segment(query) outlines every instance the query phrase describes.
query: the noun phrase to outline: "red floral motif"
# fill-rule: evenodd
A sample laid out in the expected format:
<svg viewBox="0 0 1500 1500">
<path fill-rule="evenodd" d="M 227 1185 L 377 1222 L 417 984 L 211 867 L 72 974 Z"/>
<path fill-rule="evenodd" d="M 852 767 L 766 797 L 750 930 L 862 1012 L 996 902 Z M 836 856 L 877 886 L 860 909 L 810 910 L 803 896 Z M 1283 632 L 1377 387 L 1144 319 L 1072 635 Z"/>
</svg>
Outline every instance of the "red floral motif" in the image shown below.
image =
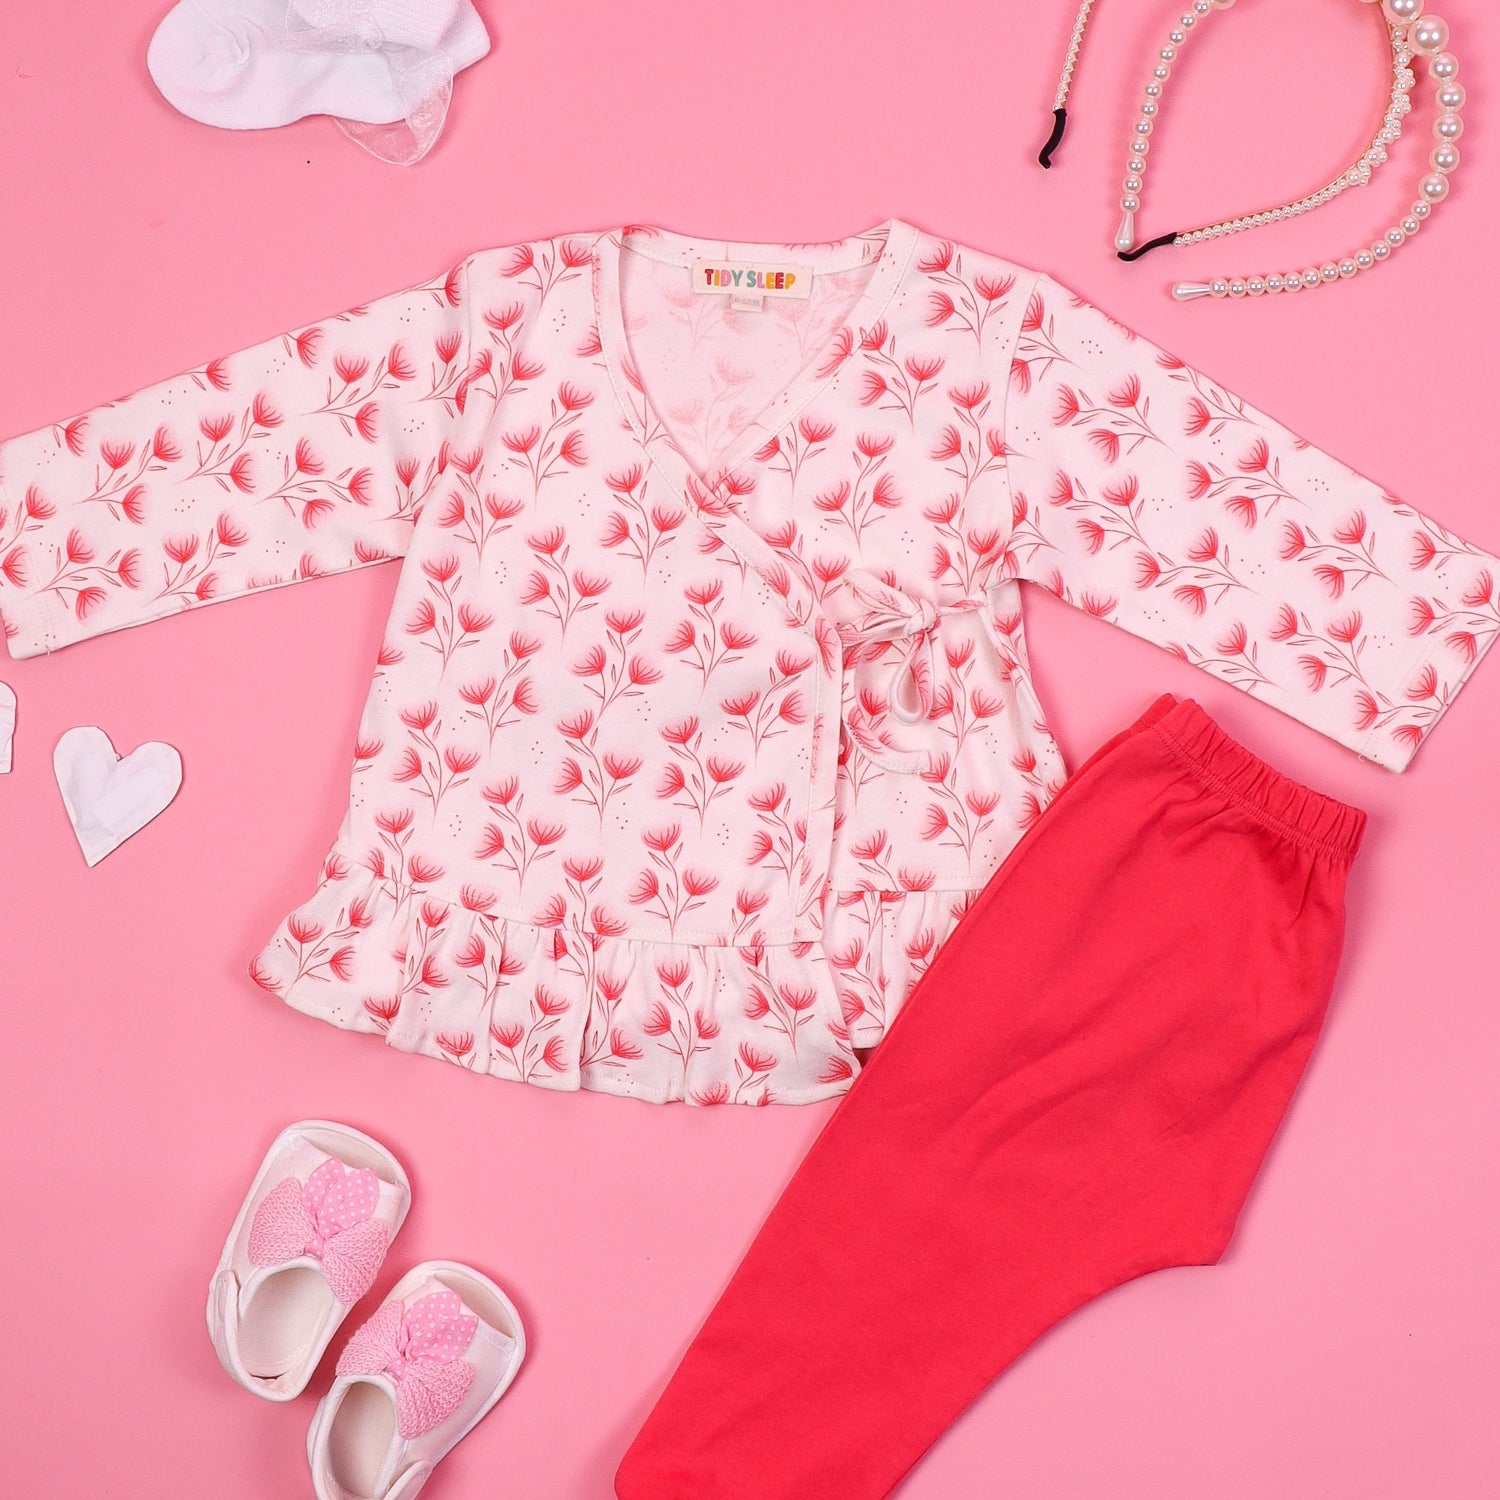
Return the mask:
<svg viewBox="0 0 1500 1500">
<path fill-rule="evenodd" d="M 1500 564 L 1047 280 L 995 258 L 895 226 L 831 247 L 786 247 L 783 257 L 813 266 L 810 294 L 749 313 L 692 289 L 684 266 L 724 250 L 639 230 L 480 253 L 440 278 L 0 445 L 0 612 L 11 649 L 29 654 L 215 600 L 398 558 L 402 570 L 355 750 L 351 810 L 314 890 L 253 964 L 255 982 L 302 1008 L 482 1073 L 710 1104 L 820 1098 L 843 1090 L 977 891 L 1060 788 L 1064 764 L 1035 707 L 1022 625 L 1022 581 L 1132 631 L 1389 766 L 1403 767 L 1500 629 Z M 877 629 L 867 604 L 873 585 L 906 602 Z"/>
</svg>

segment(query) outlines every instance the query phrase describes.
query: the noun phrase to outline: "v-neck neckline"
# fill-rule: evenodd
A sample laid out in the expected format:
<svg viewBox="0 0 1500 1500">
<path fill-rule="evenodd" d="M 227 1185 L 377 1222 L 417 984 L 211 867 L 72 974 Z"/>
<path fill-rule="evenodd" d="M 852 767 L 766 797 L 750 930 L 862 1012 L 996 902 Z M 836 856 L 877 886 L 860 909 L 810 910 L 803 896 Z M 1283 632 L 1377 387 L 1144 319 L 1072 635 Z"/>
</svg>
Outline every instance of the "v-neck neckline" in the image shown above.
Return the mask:
<svg viewBox="0 0 1500 1500">
<path fill-rule="evenodd" d="M 593 285 L 600 350 L 623 417 L 653 466 L 716 533 L 731 524 L 751 554 L 774 559 L 775 554 L 736 504 L 735 471 L 762 467 L 753 454 L 785 431 L 837 375 L 845 359 L 832 357 L 841 349 L 851 354 L 871 327 L 880 321 L 908 269 L 918 238 L 915 228 L 894 217 L 859 234 L 817 246 L 701 239 L 643 226 L 624 227 L 601 234 L 593 249 Z M 752 418 L 705 474 L 691 462 L 659 413 L 642 379 L 632 377 L 628 325 L 621 295 L 621 264 L 626 251 L 687 268 L 697 260 L 739 260 L 762 263 L 793 260 L 810 265 L 815 275 L 870 268 L 869 277 L 842 320 Z M 870 259 L 864 247 L 883 240 L 879 253 Z M 629 398 L 632 388 L 639 394 L 639 403 Z"/>
</svg>

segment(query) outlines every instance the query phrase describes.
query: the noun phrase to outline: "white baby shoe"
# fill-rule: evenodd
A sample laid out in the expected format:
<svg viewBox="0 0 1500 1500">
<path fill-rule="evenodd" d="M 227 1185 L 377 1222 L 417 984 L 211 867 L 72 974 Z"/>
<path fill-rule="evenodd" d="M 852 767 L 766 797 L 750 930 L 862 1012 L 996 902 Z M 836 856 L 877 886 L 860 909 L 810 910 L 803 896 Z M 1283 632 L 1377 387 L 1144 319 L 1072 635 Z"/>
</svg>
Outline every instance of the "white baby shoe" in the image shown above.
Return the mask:
<svg viewBox="0 0 1500 1500">
<path fill-rule="evenodd" d="M 284 1130 L 267 1153 L 231 1231 L 210 1287 L 207 1316 L 210 1335 L 222 1365 L 243 1387 L 268 1400 L 287 1401 L 302 1393 L 348 1310 L 373 1286 L 389 1245 L 406 1217 L 411 1197 L 407 1175 L 385 1147 L 353 1128 L 324 1121 L 303 1121 Z"/>
<path fill-rule="evenodd" d="M 317 1408 L 308 1436 L 309 1461 L 317 1500 L 413 1500 L 439 1462 L 486 1415 L 513 1382 L 525 1356 L 525 1333 L 515 1306 L 495 1283 L 470 1267 L 446 1261 L 430 1261 L 409 1270 L 371 1318 L 353 1334 L 338 1361 L 335 1381 Z"/>
</svg>

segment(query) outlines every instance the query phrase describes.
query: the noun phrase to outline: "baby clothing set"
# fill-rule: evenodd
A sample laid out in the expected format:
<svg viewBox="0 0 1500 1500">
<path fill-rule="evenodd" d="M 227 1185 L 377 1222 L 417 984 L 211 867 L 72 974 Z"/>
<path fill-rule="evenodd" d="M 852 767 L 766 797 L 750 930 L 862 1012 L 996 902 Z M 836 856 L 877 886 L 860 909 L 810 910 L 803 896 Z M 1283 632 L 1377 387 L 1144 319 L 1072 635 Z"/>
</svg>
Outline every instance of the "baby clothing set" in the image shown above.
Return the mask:
<svg viewBox="0 0 1500 1500">
<path fill-rule="evenodd" d="M 1342 942 L 1343 883 L 1364 819 L 1264 766 L 1191 704 L 1165 699 L 1069 780 L 1032 685 L 1022 626 L 1023 580 L 1152 641 L 1394 771 L 1404 769 L 1500 630 L 1500 564 L 1037 272 L 892 222 L 833 245 L 741 245 L 637 227 L 480 252 L 434 281 L 294 332 L 0 446 L 0 615 L 12 654 L 28 656 L 206 603 L 390 559 L 403 560 L 355 751 L 350 806 L 315 887 L 252 963 L 255 980 L 298 1010 L 469 1069 L 538 1085 L 701 1104 L 803 1102 L 842 1093 L 869 1070 L 817 1143 L 620 1470 L 623 1500 L 882 1496 L 960 1409 L 1042 1330 L 1099 1291 L 1156 1267 L 1217 1259 L 1318 1033 Z"/>
</svg>

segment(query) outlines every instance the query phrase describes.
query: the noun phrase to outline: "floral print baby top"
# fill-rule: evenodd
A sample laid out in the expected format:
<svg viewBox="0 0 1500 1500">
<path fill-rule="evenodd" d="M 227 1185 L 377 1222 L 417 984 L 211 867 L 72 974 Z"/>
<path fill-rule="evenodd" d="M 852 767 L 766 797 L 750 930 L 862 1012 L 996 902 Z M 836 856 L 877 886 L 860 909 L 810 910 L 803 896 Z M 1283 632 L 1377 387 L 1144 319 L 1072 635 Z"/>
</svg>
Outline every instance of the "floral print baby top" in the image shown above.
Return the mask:
<svg viewBox="0 0 1500 1500">
<path fill-rule="evenodd" d="M 831 246 L 731 244 L 635 228 L 481 252 L 439 279 L 226 358 L 0 447 L 0 610 L 11 652 L 26 656 L 210 602 L 390 559 L 403 559 L 355 754 L 350 807 L 315 889 L 252 963 L 257 981 L 301 1011 L 473 1070 L 539 1085 L 708 1104 L 809 1101 L 844 1091 L 972 897 L 1054 795 L 1066 773 L 1031 684 L 1022 630 L 1022 580 L 1143 636 L 1394 770 L 1403 769 L 1500 628 L 1497 563 L 1044 277 L 894 222 Z"/>
</svg>

